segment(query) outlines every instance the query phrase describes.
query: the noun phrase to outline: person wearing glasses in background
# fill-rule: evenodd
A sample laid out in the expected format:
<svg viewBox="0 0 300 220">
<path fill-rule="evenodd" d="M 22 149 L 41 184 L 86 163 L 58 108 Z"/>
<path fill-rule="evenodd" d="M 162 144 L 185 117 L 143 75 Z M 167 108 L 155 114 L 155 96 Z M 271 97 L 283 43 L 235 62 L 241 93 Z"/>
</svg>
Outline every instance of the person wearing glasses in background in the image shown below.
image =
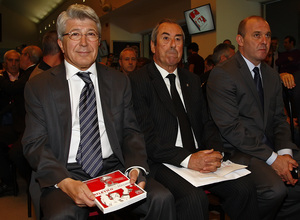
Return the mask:
<svg viewBox="0 0 300 220">
<path fill-rule="evenodd" d="M 94 202 L 95 196 L 82 181 L 117 170 L 121 170 L 127 174 L 131 183 L 136 182 L 147 191 L 147 199 L 131 207 L 141 214 L 141 219 L 175 219 L 174 198 L 167 189 L 146 175 L 149 171 L 143 135 L 140 133 L 131 102 L 131 90 L 128 77 L 117 71 L 96 62 L 100 39 L 101 27 L 99 19 L 94 10 L 87 6 L 78 4 L 74 4 L 60 14 L 57 20 L 58 43 L 64 55 L 64 62 L 30 79 L 25 87 L 26 115 L 26 129 L 23 138 L 24 154 L 34 171 L 30 188 L 31 194 L 35 203 L 36 211 L 41 210 L 41 216 L 47 219 L 87 219 L 89 214 L 89 207 L 95 206 Z M 87 158 L 96 163 L 89 164 Z M 85 99 L 89 100 L 89 103 L 84 103 Z M 91 149 L 91 155 L 86 153 Z M 86 129 L 86 134 L 82 131 Z"/>
</svg>

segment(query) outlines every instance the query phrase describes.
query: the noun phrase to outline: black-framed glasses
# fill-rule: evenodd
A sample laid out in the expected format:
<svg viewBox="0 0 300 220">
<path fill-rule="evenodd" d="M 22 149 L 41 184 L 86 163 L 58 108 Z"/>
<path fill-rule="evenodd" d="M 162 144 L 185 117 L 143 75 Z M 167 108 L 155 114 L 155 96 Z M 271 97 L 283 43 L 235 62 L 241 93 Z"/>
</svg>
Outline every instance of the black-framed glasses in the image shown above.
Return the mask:
<svg viewBox="0 0 300 220">
<path fill-rule="evenodd" d="M 68 35 L 68 36 L 71 40 L 78 41 L 82 38 L 83 35 L 85 35 L 87 40 L 93 42 L 93 41 L 97 41 L 99 39 L 99 35 L 96 32 L 92 31 L 88 32 L 84 34 L 81 33 L 77 31 L 73 31 L 73 32 L 66 33 L 61 36 L 65 36 Z"/>
</svg>

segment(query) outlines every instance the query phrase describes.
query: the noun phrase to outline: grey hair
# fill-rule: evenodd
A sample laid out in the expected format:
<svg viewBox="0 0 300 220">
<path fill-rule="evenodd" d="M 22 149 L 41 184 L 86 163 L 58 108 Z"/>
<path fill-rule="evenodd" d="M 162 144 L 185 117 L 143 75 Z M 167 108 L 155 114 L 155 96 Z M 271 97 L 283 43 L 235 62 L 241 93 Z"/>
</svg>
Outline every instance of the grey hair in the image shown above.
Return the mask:
<svg viewBox="0 0 300 220">
<path fill-rule="evenodd" d="M 119 58 L 121 60 L 123 55 L 126 51 L 130 51 L 134 52 L 134 53 L 137 58 L 136 50 L 134 48 L 130 47 L 127 47 L 121 51 Z"/>
<path fill-rule="evenodd" d="M 29 45 L 31 46 L 28 46 L 23 49 L 23 53 L 27 53 L 29 56 L 30 61 L 35 64 L 39 63 L 41 59 L 43 54 L 41 49 L 37 46 L 33 45 Z"/>
<path fill-rule="evenodd" d="M 231 45 L 225 43 L 221 43 L 219 44 L 214 48 L 212 57 L 214 64 L 215 65 L 216 65 L 220 62 L 221 58 L 222 54 L 223 55 L 227 58 L 228 58 L 230 53 L 230 49 L 234 50 L 234 47 Z"/>
<path fill-rule="evenodd" d="M 157 42 L 157 40 L 158 30 L 160 25 L 164 23 L 168 23 L 175 24 L 179 26 L 182 32 L 183 36 L 183 41 L 185 41 L 185 36 L 184 32 L 179 24 L 175 21 L 171 19 L 165 18 L 161 20 L 156 26 L 153 30 L 151 36 L 151 40 L 154 44 L 155 46 Z"/>
<path fill-rule="evenodd" d="M 6 52 L 5 53 L 4 55 L 3 59 L 4 57 L 4 62 L 6 62 L 7 58 L 7 57 L 10 53 L 14 53 L 18 54 L 19 58 L 20 57 L 20 53 L 15 50 L 10 50 Z"/>
<path fill-rule="evenodd" d="M 66 22 L 70 19 L 77 19 L 81 20 L 88 19 L 92 20 L 96 23 L 97 29 L 99 36 L 99 42 L 100 40 L 101 28 L 101 24 L 98 16 L 94 10 L 90 7 L 85 5 L 79 4 L 73 4 L 68 7 L 66 11 L 61 12 L 57 19 L 56 27 L 57 27 L 58 38 L 63 41 L 63 34 L 65 34 L 66 24 Z"/>
</svg>

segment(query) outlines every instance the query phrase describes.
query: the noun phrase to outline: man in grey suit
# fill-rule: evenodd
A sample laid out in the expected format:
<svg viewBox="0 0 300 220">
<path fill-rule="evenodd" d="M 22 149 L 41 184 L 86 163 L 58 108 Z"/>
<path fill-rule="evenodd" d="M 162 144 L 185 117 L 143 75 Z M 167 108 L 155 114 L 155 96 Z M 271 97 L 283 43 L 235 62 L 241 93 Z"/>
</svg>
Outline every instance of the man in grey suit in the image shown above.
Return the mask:
<svg viewBox="0 0 300 220">
<path fill-rule="evenodd" d="M 42 215 L 45 219 L 88 219 L 89 207 L 95 206 L 94 196 L 83 181 L 118 169 L 128 174 L 131 183 L 137 182 L 140 186 L 148 191 L 147 199 L 142 202 L 136 211 L 142 212 L 144 219 L 175 219 L 174 212 L 174 199 L 168 190 L 152 179 L 144 177 L 148 172 L 147 158 L 143 136 L 138 128 L 131 101 L 131 91 L 129 79 L 123 74 L 95 62 L 98 51 L 101 29 L 100 21 L 94 10 L 85 5 L 75 4 L 60 14 L 57 20 L 58 43 L 64 55 L 64 62 L 56 67 L 37 75 L 28 82 L 25 89 L 26 111 L 26 129 L 23 139 L 24 153 L 34 172 L 32 177 L 31 192 L 36 201 L 36 205 L 41 207 Z M 85 108 L 91 110 L 82 116 L 84 96 L 92 103 Z M 84 122 L 83 117 L 89 122 L 86 133 L 82 132 Z M 93 167 L 89 166 L 87 158 L 95 157 Z M 82 95 L 84 91 L 88 91 L 87 97 Z M 92 154 L 86 154 L 93 146 Z M 94 135 L 90 138 L 85 136 L 86 134 Z M 93 119 L 86 119 L 92 114 Z M 145 179 L 147 179 L 147 183 L 145 187 Z"/>
<path fill-rule="evenodd" d="M 148 156 L 150 163 L 150 169 L 156 179 L 170 190 L 175 198 L 177 218 L 178 220 L 185 219 L 193 220 L 202 219 L 208 219 L 208 200 L 204 190 L 206 189 L 220 197 L 224 209 L 231 219 L 258 219 L 258 209 L 256 203 L 256 194 L 253 186 L 247 177 L 231 181 L 227 181 L 203 187 L 195 187 L 161 163 L 168 163 L 180 167 L 184 167 L 204 173 L 214 172 L 221 164 L 222 156 L 218 150 L 222 151 L 222 143 L 216 127 L 208 115 L 205 100 L 202 93 L 200 78 L 196 75 L 183 68 L 177 67 L 182 57 L 184 41 L 184 33 L 179 25 L 174 21 L 167 19 L 162 21 L 153 29 L 151 39 L 151 49 L 154 54 L 154 62 L 129 75 L 132 84 L 133 102 L 137 118 L 145 137 Z M 175 86 L 178 94 L 174 90 Z"/>
<path fill-rule="evenodd" d="M 236 162 L 246 164 L 252 172 L 251 176 L 256 186 L 261 219 L 283 219 L 300 219 L 300 191 L 298 178 L 292 178 L 291 171 L 299 166 L 294 158 L 298 152 L 296 145 L 291 140 L 291 135 L 284 111 L 282 96 L 282 88 L 279 76 L 276 72 L 263 62 L 269 50 L 271 38 L 271 33 L 269 25 L 264 19 L 258 16 L 252 16 L 241 21 L 236 38 L 239 50 L 232 58 L 213 69 L 207 82 L 207 97 L 212 116 L 221 134 L 226 151 L 230 154 L 230 159 Z"/>
</svg>

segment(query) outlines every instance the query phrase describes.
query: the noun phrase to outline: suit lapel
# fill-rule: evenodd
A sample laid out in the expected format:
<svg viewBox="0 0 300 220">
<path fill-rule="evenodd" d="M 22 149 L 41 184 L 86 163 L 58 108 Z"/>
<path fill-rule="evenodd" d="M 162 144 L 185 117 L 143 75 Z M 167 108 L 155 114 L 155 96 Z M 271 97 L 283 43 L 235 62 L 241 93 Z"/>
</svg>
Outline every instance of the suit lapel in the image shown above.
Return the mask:
<svg viewBox="0 0 300 220">
<path fill-rule="evenodd" d="M 176 117 L 176 112 L 171 98 L 170 94 L 162 77 L 159 71 L 156 67 L 153 61 L 152 64 L 148 67 L 149 69 L 150 77 L 152 81 L 153 86 L 159 98 L 168 111 Z"/>
<path fill-rule="evenodd" d="M 71 139 L 71 121 L 72 121 L 70 101 L 69 88 L 68 83 L 66 79 L 66 76 L 65 67 L 63 63 L 62 64 L 55 68 L 53 68 L 51 77 L 49 81 L 51 88 L 53 88 L 52 92 L 55 105 L 56 105 L 57 110 L 59 119 L 58 119 L 64 129 L 65 132 L 64 137 L 65 137 L 63 146 L 67 146 L 64 150 L 65 157 L 64 158 L 68 159 L 70 141 Z"/>
<path fill-rule="evenodd" d="M 269 97 L 271 97 L 272 85 L 272 83 L 270 83 L 270 79 L 267 71 L 266 64 L 262 62 L 261 65 L 261 70 L 262 78 L 264 93 L 264 109 L 269 109 L 270 101 Z M 267 119 L 268 117 L 268 112 L 270 111 L 264 111 L 264 119 Z M 266 124 L 267 120 L 264 120 L 264 127 L 266 127 Z"/>
<path fill-rule="evenodd" d="M 187 113 L 189 113 L 188 109 L 189 110 L 191 106 L 191 102 L 190 97 L 191 97 L 190 88 L 189 90 L 190 86 L 189 79 L 187 74 L 183 74 L 183 73 L 179 67 L 178 69 L 178 75 L 180 80 L 180 84 L 183 97 L 184 103 L 184 105 L 186 109 Z"/>
<path fill-rule="evenodd" d="M 125 163 L 119 146 L 118 137 L 116 133 L 116 129 L 114 123 L 111 108 L 112 89 L 119 89 L 117 88 L 113 88 L 112 84 L 113 80 L 112 78 L 112 74 L 110 74 L 108 68 L 101 65 L 97 63 L 96 65 L 98 77 L 98 83 L 100 96 L 103 118 L 107 135 L 112 149 L 114 153 L 124 165 Z"/>
</svg>

